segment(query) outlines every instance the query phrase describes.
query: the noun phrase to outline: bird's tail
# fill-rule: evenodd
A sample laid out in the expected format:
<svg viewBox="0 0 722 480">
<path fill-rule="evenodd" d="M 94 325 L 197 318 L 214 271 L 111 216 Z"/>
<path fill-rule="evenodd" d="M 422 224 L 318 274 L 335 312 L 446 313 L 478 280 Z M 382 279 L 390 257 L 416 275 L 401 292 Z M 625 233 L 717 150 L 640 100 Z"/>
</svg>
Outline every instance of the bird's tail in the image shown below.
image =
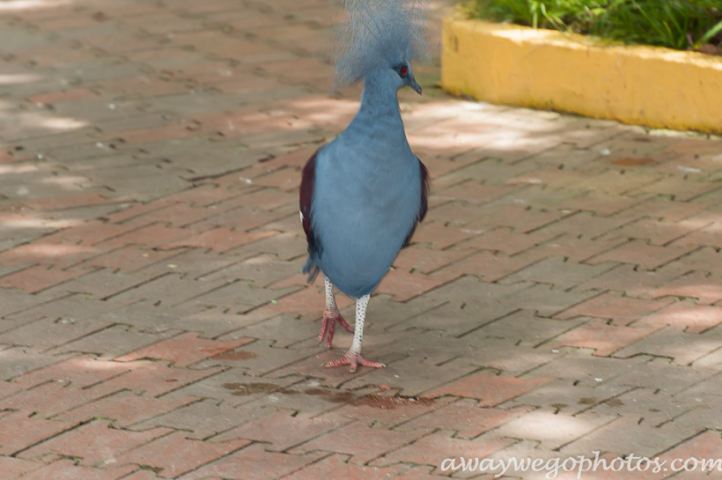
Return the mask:
<svg viewBox="0 0 722 480">
<path fill-rule="evenodd" d="M 309 255 L 306 263 L 302 270 L 302 273 L 308 273 L 309 275 L 307 279 L 307 283 L 313 283 L 315 280 L 320 270 L 319 266 L 316 263 L 313 257 L 313 255 Z"/>
</svg>

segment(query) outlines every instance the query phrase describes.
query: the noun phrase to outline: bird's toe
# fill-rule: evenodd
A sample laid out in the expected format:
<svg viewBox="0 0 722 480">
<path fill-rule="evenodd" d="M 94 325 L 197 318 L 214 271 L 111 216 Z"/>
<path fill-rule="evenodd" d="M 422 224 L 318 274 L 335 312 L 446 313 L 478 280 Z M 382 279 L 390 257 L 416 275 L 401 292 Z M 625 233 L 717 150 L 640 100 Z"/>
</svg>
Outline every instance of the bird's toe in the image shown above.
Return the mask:
<svg viewBox="0 0 722 480">
<path fill-rule="evenodd" d="M 346 322 L 337 310 L 336 311 L 326 310 L 322 321 L 322 328 L 318 338 L 319 342 L 323 342 L 324 338 L 326 338 L 326 349 L 332 349 L 332 342 L 334 335 L 336 322 L 340 323 L 347 331 L 352 332 L 353 330 L 351 326 Z"/>
<path fill-rule="evenodd" d="M 347 323 L 339 313 L 337 319 L 336 319 L 347 331 L 352 332 L 353 332 L 353 328 Z"/>
<path fill-rule="evenodd" d="M 359 365 L 375 368 L 383 368 L 386 366 L 382 363 L 368 360 L 359 353 L 351 352 L 349 351 L 342 357 L 336 360 L 328 362 L 323 367 L 334 367 L 347 365 L 351 366 L 349 370 L 352 374 L 356 371 Z"/>
</svg>

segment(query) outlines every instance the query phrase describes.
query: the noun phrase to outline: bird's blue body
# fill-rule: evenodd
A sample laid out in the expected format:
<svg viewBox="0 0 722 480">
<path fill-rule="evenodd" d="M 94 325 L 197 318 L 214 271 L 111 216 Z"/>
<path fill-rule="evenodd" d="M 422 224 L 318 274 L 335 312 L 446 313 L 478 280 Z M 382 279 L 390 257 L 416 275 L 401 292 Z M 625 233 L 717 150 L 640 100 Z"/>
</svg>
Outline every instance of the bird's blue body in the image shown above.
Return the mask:
<svg viewBox="0 0 722 480">
<path fill-rule="evenodd" d="M 334 286 L 357 300 L 353 342 L 344 356 L 324 365 L 330 367 L 349 365 L 352 373 L 361 365 L 377 368 L 384 367 L 382 363 L 366 359 L 361 354 L 366 309 L 372 292 L 389 270 L 400 249 L 409 242 L 417 223 L 425 217 L 427 206 L 427 170 L 410 149 L 399 108 L 397 90 L 407 85 L 421 95 L 422 89 L 415 79 L 409 61 L 419 55 L 419 46 L 423 45 L 425 10 L 421 0 L 342 0 L 348 20 L 341 30 L 337 51 L 335 81 L 337 87 L 364 80 L 364 88 L 360 109 L 348 127 L 335 139 L 318 150 L 309 160 L 303 170 L 300 192 L 300 216 L 307 239 L 309 257 L 303 270 L 312 282 L 320 270 L 325 276 L 326 303 L 319 341 L 327 337 L 326 348 L 331 348 L 336 323 L 351 331 L 340 313 L 334 297 Z"/>
<path fill-rule="evenodd" d="M 313 270 L 314 263 L 336 287 L 349 296 L 359 298 L 373 291 L 388 271 L 400 250 L 407 242 L 417 223 L 426 212 L 426 169 L 412 152 L 407 140 L 396 95 L 398 78 L 391 69 L 375 71 L 366 76 L 360 109 L 351 123 L 338 137 L 320 149 L 311 161 L 313 172 L 307 166 L 302 187 L 301 215 L 310 217 L 309 259 L 306 269 Z M 310 212 L 304 213 L 303 189 L 308 190 Z"/>
</svg>

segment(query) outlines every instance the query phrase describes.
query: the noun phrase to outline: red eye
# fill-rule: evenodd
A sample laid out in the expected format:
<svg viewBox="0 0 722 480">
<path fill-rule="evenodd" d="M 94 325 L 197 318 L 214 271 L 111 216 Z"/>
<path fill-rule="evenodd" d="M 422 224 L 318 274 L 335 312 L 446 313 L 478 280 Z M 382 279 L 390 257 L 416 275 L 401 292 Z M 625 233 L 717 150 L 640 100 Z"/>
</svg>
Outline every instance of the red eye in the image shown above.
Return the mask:
<svg viewBox="0 0 722 480">
<path fill-rule="evenodd" d="M 407 75 L 408 71 L 408 67 L 404 65 L 404 66 L 401 67 L 400 71 L 400 75 L 403 76 Z"/>
</svg>

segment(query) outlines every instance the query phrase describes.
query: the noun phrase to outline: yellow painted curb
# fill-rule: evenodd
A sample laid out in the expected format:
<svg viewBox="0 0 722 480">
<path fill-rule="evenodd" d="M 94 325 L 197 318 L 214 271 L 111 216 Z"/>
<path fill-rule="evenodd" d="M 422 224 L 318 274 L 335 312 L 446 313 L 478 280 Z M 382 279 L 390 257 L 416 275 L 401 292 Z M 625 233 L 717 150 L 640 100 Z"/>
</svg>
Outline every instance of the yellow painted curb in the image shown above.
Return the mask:
<svg viewBox="0 0 722 480">
<path fill-rule="evenodd" d="M 564 111 L 652 127 L 722 133 L 722 57 L 655 47 L 606 45 L 584 36 L 467 19 L 461 11 L 455 11 L 444 18 L 442 42 L 442 83 L 444 88 L 454 94 L 465 94 L 484 101 Z"/>
</svg>

